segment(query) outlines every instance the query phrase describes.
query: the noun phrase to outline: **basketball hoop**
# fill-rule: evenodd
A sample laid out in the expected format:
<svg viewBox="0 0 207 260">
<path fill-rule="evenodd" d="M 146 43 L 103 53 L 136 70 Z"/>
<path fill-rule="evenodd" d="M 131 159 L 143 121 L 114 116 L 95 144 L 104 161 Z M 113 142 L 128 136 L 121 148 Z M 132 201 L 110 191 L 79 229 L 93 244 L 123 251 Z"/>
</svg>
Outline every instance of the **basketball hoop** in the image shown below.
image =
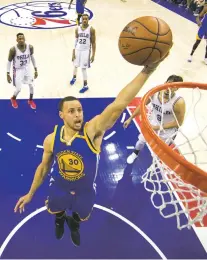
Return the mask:
<svg viewBox="0 0 207 260">
<path fill-rule="evenodd" d="M 179 146 L 175 143 L 173 148 L 166 144 L 152 128 L 147 116 L 146 107 L 147 101 L 156 93 L 166 89 L 170 89 L 173 87 L 187 91 L 199 90 L 199 94 L 203 90 L 207 90 L 207 84 L 178 82 L 174 82 L 161 85 L 152 89 L 143 96 L 140 107 L 141 113 L 141 122 L 140 127 L 145 139 L 148 144 L 152 154 L 152 164 L 145 174 L 142 177 L 142 181 L 147 191 L 151 192 L 151 199 L 153 206 L 159 209 L 161 215 L 166 218 L 175 217 L 177 218 L 177 227 L 180 229 L 187 227 L 189 228 L 196 223 L 199 225 L 204 226 L 203 222 L 207 213 L 207 172 L 194 162 L 188 160 L 188 156 L 183 153 Z M 196 153 L 200 152 L 202 149 L 194 148 L 192 144 L 195 138 L 190 139 L 186 134 L 182 133 L 182 125 L 178 131 L 185 136 L 185 139 L 191 149 L 191 154 L 197 159 Z M 203 135 L 203 131 L 207 128 L 207 120 L 206 125 L 201 131 L 200 127 L 197 137 L 202 139 L 205 144 L 205 151 L 207 151 L 207 144 Z M 194 106 L 193 114 L 195 114 L 198 101 Z M 192 125 L 197 125 L 197 121 L 195 117 L 195 122 L 191 121 Z M 201 164 L 207 164 L 207 159 Z"/>
</svg>

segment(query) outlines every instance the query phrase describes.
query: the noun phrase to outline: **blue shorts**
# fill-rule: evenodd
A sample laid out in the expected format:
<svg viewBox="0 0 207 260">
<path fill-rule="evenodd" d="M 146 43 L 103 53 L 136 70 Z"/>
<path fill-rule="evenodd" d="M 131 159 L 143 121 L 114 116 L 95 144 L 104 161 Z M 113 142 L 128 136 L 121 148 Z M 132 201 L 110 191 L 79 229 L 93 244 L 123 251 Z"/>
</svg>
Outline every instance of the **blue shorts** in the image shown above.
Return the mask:
<svg viewBox="0 0 207 260">
<path fill-rule="evenodd" d="M 49 213 L 54 214 L 63 211 L 67 210 L 71 210 L 72 212 L 76 212 L 78 213 L 81 220 L 87 220 L 89 217 L 92 211 L 95 201 L 96 193 L 94 189 L 92 188 L 85 191 L 77 192 L 79 191 L 67 191 L 63 189 L 54 183 L 53 182 L 49 188 L 49 195 L 46 204 Z"/>
<path fill-rule="evenodd" d="M 79 14 L 83 14 L 84 12 L 84 4 L 85 0 L 77 0 L 76 3 L 76 12 Z"/>
<path fill-rule="evenodd" d="M 197 38 L 197 40 L 200 40 L 204 38 L 205 39 L 207 39 L 207 28 L 205 28 L 205 27 L 201 25 L 198 31 Z"/>
</svg>

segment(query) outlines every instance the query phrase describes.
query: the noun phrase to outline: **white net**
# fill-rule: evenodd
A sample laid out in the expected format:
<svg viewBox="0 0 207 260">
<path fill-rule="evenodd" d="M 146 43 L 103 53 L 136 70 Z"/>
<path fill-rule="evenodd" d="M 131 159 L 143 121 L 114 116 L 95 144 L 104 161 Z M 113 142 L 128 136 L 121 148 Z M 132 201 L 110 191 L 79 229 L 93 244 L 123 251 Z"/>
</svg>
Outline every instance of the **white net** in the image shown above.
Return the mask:
<svg viewBox="0 0 207 260">
<path fill-rule="evenodd" d="M 207 194 L 203 192 L 196 187 L 183 181 L 180 176 L 171 170 L 168 166 L 164 164 L 152 150 L 152 164 L 147 171 L 142 177 L 145 189 L 151 193 L 151 200 L 154 207 L 158 209 L 161 215 L 165 218 L 175 217 L 177 221 L 177 229 L 189 228 L 193 225 L 202 226 L 207 226 Z M 181 153 L 184 158 L 205 171 L 207 170 L 207 111 L 205 102 L 207 101 L 207 91 L 197 89 L 181 89 L 177 92 L 184 98 L 186 105 L 186 111 L 184 123 L 180 126 L 176 132 L 169 129 L 162 129 L 165 124 L 164 103 L 164 98 L 160 104 L 162 108 L 162 117 L 159 123 L 161 129 L 156 132 L 158 136 L 171 146 L 171 148 L 177 152 Z M 152 125 L 153 117 L 154 119 L 153 113 L 154 109 L 149 109 L 148 118 Z M 179 126 L 178 121 L 174 112 L 174 118 Z"/>
</svg>

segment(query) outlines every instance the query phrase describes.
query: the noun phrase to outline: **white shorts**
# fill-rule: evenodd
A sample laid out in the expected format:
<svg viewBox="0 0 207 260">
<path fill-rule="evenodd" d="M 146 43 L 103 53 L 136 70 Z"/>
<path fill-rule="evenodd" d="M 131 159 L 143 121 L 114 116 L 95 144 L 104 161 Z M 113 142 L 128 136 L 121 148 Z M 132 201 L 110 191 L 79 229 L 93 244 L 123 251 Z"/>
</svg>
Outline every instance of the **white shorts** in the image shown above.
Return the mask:
<svg viewBox="0 0 207 260">
<path fill-rule="evenodd" d="M 74 66 L 76 67 L 85 68 L 89 68 L 90 66 L 90 50 L 75 50 L 75 57 L 76 57 L 74 61 Z"/>
<path fill-rule="evenodd" d="M 13 85 L 15 86 L 19 84 L 33 84 L 34 80 L 34 77 L 31 71 L 30 67 L 23 67 L 25 68 L 18 69 L 14 69 L 13 72 Z"/>
<path fill-rule="evenodd" d="M 160 138 L 161 139 L 167 144 L 169 145 L 173 143 L 173 141 L 176 137 L 178 130 L 177 128 L 169 128 L 171 129 L 166 129 L 162 131 L 158 132 L 159 131 L 155 131 Z M 141 133 L 138 137 L 139 140 L 146 143 L 144 136 Z"/>
</svg>

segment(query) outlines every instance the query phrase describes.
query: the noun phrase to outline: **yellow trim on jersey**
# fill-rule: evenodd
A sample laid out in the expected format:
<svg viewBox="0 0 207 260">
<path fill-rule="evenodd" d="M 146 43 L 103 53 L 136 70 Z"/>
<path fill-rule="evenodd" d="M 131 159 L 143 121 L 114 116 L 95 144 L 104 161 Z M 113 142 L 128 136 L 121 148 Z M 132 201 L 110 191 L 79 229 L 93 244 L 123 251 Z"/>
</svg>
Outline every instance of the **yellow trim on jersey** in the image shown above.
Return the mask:
<svg viewBox="0 0 207 260">
<path fill-rule="evenodd" d="M 89 147 L 93 153 L 97 154 L 101 153 L 99 152 L 101 151 L 92 146 L 86 132 L 86 128 L 85 127 L 87 123 L 86 123 L 84 127 L 84 133 L 85 139 Z"/>
<path fill-rule="evenodd" d="M 79 135 L 75 136 L 78 138 L 86 139 L 85 136 Z"/>
<path fill-rule="evenodd" d="M 69 142 L 65 141 L 62 137 L 63 137 L 63 133 L 65 126 L 62 126 L 61 130 L 60 131 L 60 140 L 61 142 L 66 144 L 67 146 L 71 146 L 73 141 L 74 141 L 75 138 L 79 136 L 79 133 L 78 132 L 73 136 Z"/>
<path fill-rule="evenodd" d="M 87 217 L 83 219 L 81 217 L 80 220 L 82 221 L 86 221 L 90 218 L 91 214 L 91 212 Z"/>
<path fill-rule="evenodd" d="M 52 212 L 48 207 L 48 200 L 46 200 L 45 203 L 47 211 L 51 214 L 57 214 L 63 212 L 65 210 L 54 212 Z"/>
<path fill-rule="evenodd" d="M 56 124 L 53 132 L 53 137 L 51 145 L 51 150 L 53 153 L 55 139 L 56 135 L 57 129 L 58 126 Z"/>
<path fill-rule="evenodd" d="M 79 214 L 76 212 L 78 215 L 81 221 L 86 221 L 90 218 L 92 210 L 91 211 L 87 217 L 85 218 L 81 218 Z"/>
<path fill-rule="evenodd" d="M 197 33 L 196 38 L 196 40 L 201 40 L 201 39 L 198 35 Z"/>
</svg>

